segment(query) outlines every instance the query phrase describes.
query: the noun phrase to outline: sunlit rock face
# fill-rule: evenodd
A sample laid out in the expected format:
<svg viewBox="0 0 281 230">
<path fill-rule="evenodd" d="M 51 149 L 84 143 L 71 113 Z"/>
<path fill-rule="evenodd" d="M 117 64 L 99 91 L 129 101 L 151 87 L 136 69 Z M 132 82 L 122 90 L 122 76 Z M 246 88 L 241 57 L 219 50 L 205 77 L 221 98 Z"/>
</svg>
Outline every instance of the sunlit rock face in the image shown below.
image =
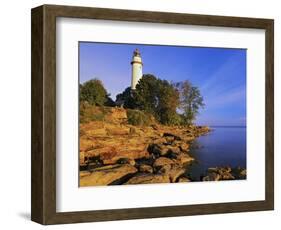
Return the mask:
<svg viewBox="0 0 281 230">
<path fill-rule="evenodd" d="M 132 125 L 128 123 L 127 110 L 123 108 L 103 107 L 93 107 L 93 114 L 105 115 L 103 116 L 97 116 L 96 120 L 80 123 L 80 186 L 116 185 L 127 184 L 166 183 L 188 182 L 189 180 L 185 173 L 187 168 L 195 159 L 191 157 L 189 147 L 191 142 L 198 136 L 209 132 L 208 127 L 199 127 L 195 126 L 183 127 L 161 125 L 154 121 L 149 125 L 141 126 Z"/>
</svg>

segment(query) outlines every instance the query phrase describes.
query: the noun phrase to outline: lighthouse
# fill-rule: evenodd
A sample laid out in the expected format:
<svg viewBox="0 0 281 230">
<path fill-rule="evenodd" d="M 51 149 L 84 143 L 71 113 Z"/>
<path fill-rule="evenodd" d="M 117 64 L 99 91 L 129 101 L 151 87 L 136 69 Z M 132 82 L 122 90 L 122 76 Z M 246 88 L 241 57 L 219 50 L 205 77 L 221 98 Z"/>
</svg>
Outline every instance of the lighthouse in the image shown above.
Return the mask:
<svg viewBox="0 0 281 230">
<path fill-rule="evenodd" d="M 138 49 L 134 49 L 136 50 L 134 51 L 131 63 L 132 67 L 132 74 L 131 85 L 131 89 L 136 89 L 136 86 L 138 82 L 142 77 L 142 67 L 143 65 L 139 50 Z"/>
</svg>

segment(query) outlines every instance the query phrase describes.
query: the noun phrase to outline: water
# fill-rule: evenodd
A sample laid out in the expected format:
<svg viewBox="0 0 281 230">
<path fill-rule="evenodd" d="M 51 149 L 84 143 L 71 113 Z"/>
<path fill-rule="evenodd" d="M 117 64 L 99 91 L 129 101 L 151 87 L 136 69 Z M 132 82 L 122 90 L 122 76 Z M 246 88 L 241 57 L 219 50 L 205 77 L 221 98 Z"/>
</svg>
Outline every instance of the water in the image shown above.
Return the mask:
<svg viewBox="0 0 281 230">
<path fill-rule="evenodd" d="M 200 176 L 206 173 L 206 170 L 211 167 L 224 167 L 228 166 L 233 167 L 241 167 L 246 168 L 246 127 L 211 127 L 212 131 L 208 134 L 204 136 L 201 136 L 195 140 L 191 149 L 191 155 L 195 158 L 196 162 L 192 164 L 188 173 L 191 178 L 196 181 L 200 180 Z"/>
</svg>

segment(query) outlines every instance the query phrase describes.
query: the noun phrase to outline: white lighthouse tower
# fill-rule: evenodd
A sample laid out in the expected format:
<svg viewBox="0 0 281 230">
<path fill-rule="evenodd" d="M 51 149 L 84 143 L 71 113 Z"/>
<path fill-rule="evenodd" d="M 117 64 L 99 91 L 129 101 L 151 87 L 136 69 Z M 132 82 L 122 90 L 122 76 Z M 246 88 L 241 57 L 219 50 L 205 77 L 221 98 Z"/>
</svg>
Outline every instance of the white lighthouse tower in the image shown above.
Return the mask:
<svg viewBox="0 0 281 230">
<path fill-rule="evenodd" d="M 135 49 L 131 63 L 132 67 L 132 76 L 131 85 L 131 89 L 136 89 L 136 86 L 138 82 L 142 77 L 142 68 L 143 64 L 141 58 L 140 53 L 138 49 Z"/>
</svg>

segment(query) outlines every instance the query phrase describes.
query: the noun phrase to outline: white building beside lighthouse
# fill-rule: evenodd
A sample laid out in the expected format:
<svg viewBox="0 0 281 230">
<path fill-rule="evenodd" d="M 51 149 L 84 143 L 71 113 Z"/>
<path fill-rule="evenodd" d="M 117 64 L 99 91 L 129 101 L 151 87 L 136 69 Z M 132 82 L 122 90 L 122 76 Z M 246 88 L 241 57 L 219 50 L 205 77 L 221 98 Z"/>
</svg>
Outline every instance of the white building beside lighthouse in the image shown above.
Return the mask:
<svg viewBox="0 0 281 230">
<path fill-rule="evenodd" d="M 131 89 L 136 89 L 136 86 L 138 82 L 142 77 L 142 67 L 143 65 L 139 50 L 138 49 L 134 49 L 136 50 L 134 51 L 131 63 L 132 67 L 132 74 L 131 85 Z"/>
</svg>

